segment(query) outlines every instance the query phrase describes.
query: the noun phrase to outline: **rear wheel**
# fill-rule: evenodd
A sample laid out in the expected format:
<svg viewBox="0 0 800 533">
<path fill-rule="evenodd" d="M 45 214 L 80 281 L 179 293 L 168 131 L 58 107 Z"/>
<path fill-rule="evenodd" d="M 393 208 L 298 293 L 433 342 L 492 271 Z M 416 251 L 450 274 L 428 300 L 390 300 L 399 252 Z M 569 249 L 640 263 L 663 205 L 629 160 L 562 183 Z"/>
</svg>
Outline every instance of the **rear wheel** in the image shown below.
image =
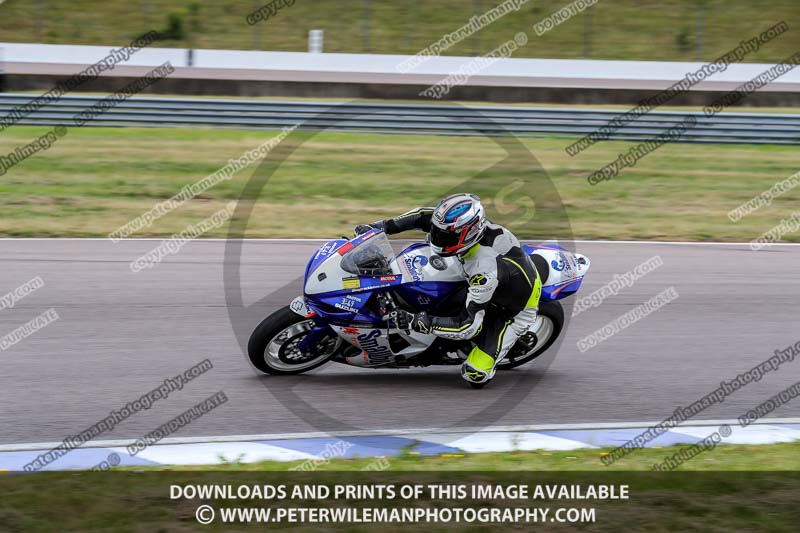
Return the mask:
<svg viewBox="0 0 800 533">
<path fill-rule="evenodd" d="M 564 311 L 559 301 L 540 301 L 537 322 L 532 330 L 521 336 L 503 360 L 496 367 L 500 370 L 507 370 L 530 362 L 546 351 L 556 340 L 562 331 L 564 323 Z"/>
<path fill-rule="evenodd" d="M 299 374 L 316 368 L 326 363 L 337 353 L 341 339 L 332 330 L 305 350 L 301 349 L 301 343 L 311 331 L 315 322 L 295 313 L 287 306 L 275 312 L 260 323 L 251 335 L 248 345 L 248 355 L 254 366 L 264 373 L 276 375 L 286 375 Z"/>
</svg>

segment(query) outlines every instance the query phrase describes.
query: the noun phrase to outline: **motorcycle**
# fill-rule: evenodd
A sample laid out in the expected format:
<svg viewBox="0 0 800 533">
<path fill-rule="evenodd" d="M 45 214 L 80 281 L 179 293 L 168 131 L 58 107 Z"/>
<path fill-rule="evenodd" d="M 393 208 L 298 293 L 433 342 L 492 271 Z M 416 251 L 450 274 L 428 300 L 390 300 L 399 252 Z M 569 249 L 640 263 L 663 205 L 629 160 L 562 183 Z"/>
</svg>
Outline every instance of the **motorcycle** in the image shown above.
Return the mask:
<svg viewBox="0 0 800 533">
<path fill-rule="evenodd" d="M 461 365 L 473 346 L 469 339 L 453 340 L 399 328 L 384 318 L 397 308 L 413 312 L 426 311 L 435 316 L 455 316 L 463 309 L 467 293 L 467 283 L 457 258 L 434 255 L 427 243 L 413 243 L 396 255 L 385 232 L 376 229 L 350 239 L 333 239 L 322 245 L 310 259 L 305 270 L 303 295 L 264 319 L 253 332 L 248 344 L 249 359 L 258 370 L 273 375 L 299 374 L 319 367 L 331 361 L 354 366 L 374 368 L 406 368 L 435 365 Z M 517 367 L 536 359 L 556 341 L 564 326 L 564 312 L 559 300 L 577 292 L 590 265 L 589 259 L 550 242 L 539 245 L 522 245 L 539 273 L 543 285 L 537 319 L 527 333 L 521 336 L 497 368 L 501 370 Z"/>
</svg>

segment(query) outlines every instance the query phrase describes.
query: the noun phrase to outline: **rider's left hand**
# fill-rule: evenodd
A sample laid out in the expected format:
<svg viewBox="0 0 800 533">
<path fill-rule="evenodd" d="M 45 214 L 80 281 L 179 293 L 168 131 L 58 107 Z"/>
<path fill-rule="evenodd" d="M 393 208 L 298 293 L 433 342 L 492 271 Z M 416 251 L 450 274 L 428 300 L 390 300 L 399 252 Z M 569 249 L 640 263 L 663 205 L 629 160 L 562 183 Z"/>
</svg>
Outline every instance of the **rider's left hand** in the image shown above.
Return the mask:
<svg viewBox="0 0 800 533">
<path fill-rule="evenodd" d="M 369 231 L 373 229 L 371 226 L 364 224 L 360 224 L 356 226 L 354 230 L 354 234 L 356 237 L 368 232 Z"/>
<path fill-rule="evenodd" d="M 361 224 L 357 225 L 354 231 L 354 234 L 356 237 L 375 229 L 385 230 L 384 229 L 383 221 L 378 221 L 368 224 Z"/>
</svg>

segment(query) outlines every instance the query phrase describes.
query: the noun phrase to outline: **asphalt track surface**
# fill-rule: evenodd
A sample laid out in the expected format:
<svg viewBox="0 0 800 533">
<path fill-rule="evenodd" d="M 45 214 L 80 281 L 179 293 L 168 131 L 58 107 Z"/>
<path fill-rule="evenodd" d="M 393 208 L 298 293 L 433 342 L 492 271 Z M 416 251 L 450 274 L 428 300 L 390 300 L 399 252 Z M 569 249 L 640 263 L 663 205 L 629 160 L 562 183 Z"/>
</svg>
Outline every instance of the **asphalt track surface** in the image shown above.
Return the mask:
<svg viewBox="0 0 800 533">
<path fill-rule="evenodd" d="M 263 316 L 286 303 L 299 292 L 298 282 L 307 259 L 318 245 L 308 241 L 245 241 L 241 261 L 243 306 L 228 306 L 223 279 L 225 241 L 194 241 L 153 268 L 133 274 L 129 262 L 158 245 L 158 240 L 132 240 L 115 244 L 106 240 L 0 240 L 0 296 L 38 275 L 46 285 L 8 309 L 0 309 L 0 336 L 5 335 L 45 310 L 55 308 L 61 318 L 0 354 L 0 444 L 58 441 L 81 430 L 207 357 L 215 367 L 147 410 L 135 414 L 99 439 L 137 438 L 159 426 L 215 392 L 224 390 L 229 401 L 172 436 L 215 436 L 301 432 L 464 427 L 557 423 L 658 421 L 716 389 L 722 380 L 729 380 L 800 340 L 799 247 L 787 246 L 754 252 L 743 246 L 637 243 L 578 242 L 575 248 L 593 261 L 581 294 L 586 295 L 653 256 L 660 255 L 665 264 L 599 305 L 573 318 L 551 365 L 542 360 L 500 375 L 489 387 L 476 392 L 463 383 L 455 366 L 406 370 L 358 369 L 332 363 L 301 377 L 260 376 L 245 358 L 229 317 L 246 336 Z M 744 387 L 698 416 L 697 420 L 733 419 L 799 379 L 800 358 Z M 583 354 L 576 348 L 577 341 L 671 286 L 680 297 Z M 800 399 L 775 410 L 773 417 L 800 417 Z M 238 292 L 237 284 L 229 283 L 228 291 Z"/>
</svg>

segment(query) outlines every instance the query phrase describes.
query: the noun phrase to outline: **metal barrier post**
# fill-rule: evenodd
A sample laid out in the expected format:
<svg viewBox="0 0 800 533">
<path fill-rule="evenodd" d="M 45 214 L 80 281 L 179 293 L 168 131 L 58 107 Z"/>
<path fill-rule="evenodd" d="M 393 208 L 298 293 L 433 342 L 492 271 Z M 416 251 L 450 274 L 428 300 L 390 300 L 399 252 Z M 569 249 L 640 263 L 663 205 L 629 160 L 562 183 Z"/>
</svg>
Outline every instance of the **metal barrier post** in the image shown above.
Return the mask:
<svg viewBox="0 0 800 533">
<path fill-rule="evenodd" d="M 323 46 L 324 34 L 323 30 L 309 30 L 308 41 L 308 49 L 309 53 L 323 53 Z"/>
</svg>

